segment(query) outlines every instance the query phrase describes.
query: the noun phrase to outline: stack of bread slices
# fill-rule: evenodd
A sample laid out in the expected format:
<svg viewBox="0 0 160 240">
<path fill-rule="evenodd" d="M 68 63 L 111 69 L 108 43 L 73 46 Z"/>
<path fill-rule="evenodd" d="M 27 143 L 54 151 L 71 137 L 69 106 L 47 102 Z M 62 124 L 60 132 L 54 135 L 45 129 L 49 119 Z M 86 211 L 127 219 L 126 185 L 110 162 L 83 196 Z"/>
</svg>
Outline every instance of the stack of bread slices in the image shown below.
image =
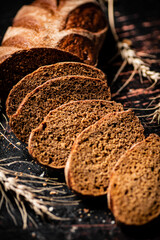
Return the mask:
<svg viewBox="0 0 160 240">
<path fill-rule="evenodd" d="M 15 18 L 13 26 L 8 29 L 0 48 L 1 59 L 0 68 L 2 84 L 6 90 L 10 90 L 6 103 L 6 111 L 12 131 L 22 141 L 28 144 L 28 150 L 32 157 L 41 164 L 56 169 L 65 169 L 66 184 L 76 193 L 80 195 L 94 197 L 108 195 L 108 205 L 117 220 L 128 225 L 144 225 L 160 215 L 160 137 L 154 134 L 145 139 L 143 127 L 138 118 L 131 109 L 124 111 L 123 106 L 111 100 L 111 95 L 105 74 L 99 69 L 94 66 L 97 62 L 98 54 L 107 30 L 107 24 L 103 11 L 96 1 L 92 0 L 88 1 L 84 0 L 74 1 L 36 0 L 33 4 L 23 7 Z M 11 71 L 12 62 L 17 67 Z"/>
</svg>

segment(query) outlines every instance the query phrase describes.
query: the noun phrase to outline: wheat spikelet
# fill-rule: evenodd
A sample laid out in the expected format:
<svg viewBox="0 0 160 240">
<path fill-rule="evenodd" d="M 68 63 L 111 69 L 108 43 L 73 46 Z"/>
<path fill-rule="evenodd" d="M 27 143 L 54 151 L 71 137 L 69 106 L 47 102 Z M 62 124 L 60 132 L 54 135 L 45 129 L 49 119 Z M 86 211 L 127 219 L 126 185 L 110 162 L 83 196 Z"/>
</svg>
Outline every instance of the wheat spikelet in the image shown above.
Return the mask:
<svg viewBox="0 0 160 240">
<path fill-rule="evenodd" d="M 160 98 L 160 95 L 156 96 L 158 97 L 153 98 L 153 99 L 149 105 L 148 108 L 144 109 L 134 109 L 137 110 L 141 110 L 145 111 L 143 110 L 148 111 L 153 111 L 153 112 L 149 114 L 142 115 L 138 116 L 141 118 L 148 117 L 152 117 L 151 123 L 156 120 L 158 123 L 159 125 L 160 123 L 160 102 L 153 107 L 149 107 L 153 102 L 155 100 L 159 98 Z"/>
<path fill-rule="evenodd" d="M 143 77 L 148 79 L 148 80 L 152 82 L 150 88 L 154 87 L 160 80 L 160 73 L 155 71 L 151 71 L 150 68 L 150 66 L 146 63 L 137 55 L 135 50 L 131 48 L 131 41 L 127 39 L 120 41 L 118 36 L 116 32 L 114 20 L 114 0 L 108 0 L 108 12 L 110 27 L 114 38 L 117 44 L 118 52 L 121 56 L 123 60 L 123 62 L 114 78 L 112 82 L 112 86 L 118 78 L 119 74 L 122 72 L 126 65 L 127 64 L 132 65 L 133 67 L 133 71 L 131 75 L 125 83 L 114 95 L 114 96 L 120 93 L 128 84 L 133 78 L 136 73 L 138 72 L 139 73 L 141 84 L 143 81 Z"/>
<path fill-rule="evenodd" d="M 52 220 L 68 220 L 60 217 L 58 217 L 52 213 L 53 207 L 59 206 L 76 205 L 80 202 L 74 199 L 76 195 L 68 194 L 64 191 L 65 183 L 58 183 L 56 179 L 44 178 L 44 171 L 40 177 L 22 172 L 17 172 L 10 169 L 9 168 L 11 165 L 20 164 L 22 163 L 32 165 L 32 163 L 27 161 L 21 160 L 21 156 L 11 156 L 9 157 L 0 159 L 0 193 L 1 191 L 0 210 L 4 201 L 6 208 L 14 223 L 17 224 L 17 221 L 14 215 L 14 208 L 12 203 L 8 196 L 7 196 L 9 192 L 12 193 L 14 202 L 19 210 L 23 223 L 23 228 L 27 228 L 27 219 L 29 219 L 36 227 L 37 225 L 33 219 L 29 214 L 26 209 L 26 204 L 30 206 L 36 214 L 42 217 L 47 217 Z M 21 149 L 14 144 L 9 138 L 7 134 L 10 130 L 7 118 L 4 114 L 2 114 L 3 120 L 3 125 L 0 121 L 0 126 L 2 130 L 0 134 L 5 140 L 19 152 Z"/>
<path fill-rule="evenodd" d="M 66 196 L 64 191 L 57 189 L 63 187 L 63 184 L 57 182 L 52 180 L 24 173 L 20 173 L 0 167 L 0 190 L 1 194 L 0 207 L 1 208 L 4 201 L 5 201 L 6 208 L 14 223 L 17 224 L 17 221 L 14 215 L 14 210 L 13 205 L 11 201 L 7 196 L 7 192 L 13 193 L 14 202 L 15 202 L 20 212 L 23 223 L 23 229 L 27 228 L 27 219 L 29 219 L 36 225 L 35 221 L 31 217 L 28 213 L 26 209 L 26 203 L 31 207 L 36 214 L 43 218 L 46 216 L 48 219 L 55 220 L 67 220 L 67 218 L 58 217 L 49 210 L 53 210 L 53 206 L 76 205 L 80 202 L 79 201 L 73 200 L 74 194 Z M 44 192 L 50 192 L 55 197 L 48 197 L 41 193 Z M 43 186 L 38 187 L 34 187 L 33 183 L 36 183 Z M 26 184 L 32 183 L 32 187 Z M 48 184 L 52 186 L 46 187 L 44 186 Z M 68 201 L 67 198 L 72 198 Z M 20 179 L 23 177 L 25 179 Z M 30 178 L 30 181 L 27 179 Z"/>
<path fill-rule="evenodd" d="M 21 149 L 17 146 L 11 141 L 10 140 L 1 130 L 0 132 L 0 136 L 4 138 L 7 142 L 15 148 L 20 151 Z M 6 126 L 3 125 L 1 121 L 0 123 L 0 126 L 4 132 L 7 132 L 7 129 L 9 129 L 9 124 L 6 116 L 2 113 L 2 117 L 4 118 L 5 122 L 5 124 Z M 2 107 L 0 104 L 0 109 Z"/>
</svg>

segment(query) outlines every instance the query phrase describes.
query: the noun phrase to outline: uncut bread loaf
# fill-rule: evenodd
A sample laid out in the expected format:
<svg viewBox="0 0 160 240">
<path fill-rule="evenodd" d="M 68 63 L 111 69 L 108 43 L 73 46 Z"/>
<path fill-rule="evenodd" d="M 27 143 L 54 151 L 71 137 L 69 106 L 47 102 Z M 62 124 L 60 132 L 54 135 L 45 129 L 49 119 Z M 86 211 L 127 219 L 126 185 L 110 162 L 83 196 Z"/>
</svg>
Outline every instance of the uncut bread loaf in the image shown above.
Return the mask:
<svg viewBox="0 0 160 240">
<path fill-rule="evenodd" d="M 122 111 L 123 109 L 122 105 L 113 101 L 99 100 L 81 100 L 79 101 L 73 101 L 66 104 L 62 105 L 54 110 L 49 112 L 42 123 L 35 129 L 33 129 L 29 138 L 28 149 L 33 158 L 37 160 L 40 164 L 46 165 L 50 167 L 59 169 L 65 167 L 66 161 L 68 157 L 72 147 L 74 141 L 77 135 L 87 127 L 99 120 L 100 118 L 108 113 L 118 111 Z"/>
<path fill-rule="evenodd" d="M 110 100 L 111 97 L 110 90 L 107 85 L 107 83 L 101 80 L 82 76 L 66 76 L 64 77 L 60 77 L 56 79 L 49 80 L 32 91 L 32 92 L 28 93 L 20 105 L 15 114 L 11 116 L 10 121 L 10 125 L 13 131 L 18 138 L 23 141 L 28 142 L 28 138 L 30 133 L 32 129 L 36 128 L 42 121 L 45 116 L 52 110 L 58 107 L 63 104 L 68 102 L 72 100 L 99 99 Z"/>
<path fill-rule="evenodd" d="M 7 29 L 7 30 L 2 41 L 2 46 L 15 47 L 25 49 L 40 47 L 58 48 L 67 51 L 76 55 L 83 61 L 92 65 L 96 64 L 99 51 L 102 45 L 108 26 L 105 14 L 96 0 L 57 0 L 36 0 L 29 5 L 24 5 L 17 13 L 13 21 L 13 25 Z"/>
<path fill-rule="evenodd" d="M 108 190 L 108 201 L 109 207 L 113 213 L 117 222 L 120 222 L 126 225 L 143 225 L 151 221 L 156 218 L 160 215 L 160 138 L 157 134 L 152 134 L 147 138 L 139 143 L 138 143 L 125 153 L 118 161 L 111 175 L 110 182 Z"/>
<path fill-rule="evenodd" d="M 90 77 L 95 78 L 99 78 L 103 80 L 107 79 L 106 78 L 105 74 L 100 70 L 99 69 L 89 65 L 77 62 L 59 62 L 54 64 L 46 66 L 43 66 L 39 68 L 30 74 L 27 75 L 14 86 L 11 90 L 7 99 L 6 104 L 6 112 L 8 117 L 9 117 L 15 113 L 18 108 L 19 105 L 22 101 L 25 96 L 35 88 L 47 81 L 47 80 L 52 79 L 58 77 L 70 75 L 81 75 Z"/>
<path fill-rule="evenodd" d="M 126 111 L 118 112 L 108 114 L 92 125 L 87 128 L 79 134 L 74 143 L 70 154 L 66 164 L 65 171 L 65 178 L 68 186 L 75 192 L 82 195 L 89 196 L 99 196 L 104 195 L 107 193 L 110 175 L 112 170 L 120 156 L 135 143 L 140 141 L 144 139 L 143 131 L 143 127 L 138 119 L 131 110 Z"/>
<path fill-rule="evenodd" d="M 14 19 L 12 25 L 7 30 L 2 41 L 2 45 L 0 51 L 0 63 L 3 74 L 2 73 L 3 78 L 0 77 L 2 84 L 10 90 L 13 85 L 23 77 L 37 68 L 43 65 L 55 63 L 55 61 L 49 61 L 54 54 L 47 54 L 52 49 L 59 49 L 69 53 L 81 61 L 93 65 L 97 65 L 98 55 L 104 40 L 108 27 L 105 15 L 100 6 L 96 0 L 59 0 L 61 1 L 53 0 L 36 0 L 29 5 L 25 5 L 19 10 Z M 43 54 L 41 48 L 46 50 Z M 71 61 L 69 57 L 67 61 Z M 23 74 L 20 73 L 22 69 Z"/>
</svg>

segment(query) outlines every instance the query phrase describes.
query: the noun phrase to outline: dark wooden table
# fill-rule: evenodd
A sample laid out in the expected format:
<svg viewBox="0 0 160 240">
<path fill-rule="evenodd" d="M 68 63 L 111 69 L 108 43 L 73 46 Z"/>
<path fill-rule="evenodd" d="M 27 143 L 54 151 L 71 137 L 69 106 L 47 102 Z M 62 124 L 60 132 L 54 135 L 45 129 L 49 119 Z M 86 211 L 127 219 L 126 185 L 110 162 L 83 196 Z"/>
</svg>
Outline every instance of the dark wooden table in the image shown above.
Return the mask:
<svg viewBox="0 0 160 240">
<path fill-rule="evenodd" d="M 99 240 L 103 239 L 124 240 L 149 239 L 156 240 L 160 239 L 159 222 L 151 226 L 147 229 L 133 229 L 123 228 L 116 225 L 114 218 L 107 207 L 107 200 L 105 196 L 104 198 L 83 200 L 77 205 L 55 207 L 55 215 L 62 217 L 69 217 L 68 221 L 53 221 L 43 220 L 34 214 L 30 208 L 27 209 L 37 225 L 37 229 L 29 220 L 27 229 L 23 230 L 21 218 L 18 210 L 15 205 L 14 213 L 17 219 L 17 225 L 14 224 L 3 203 L 0 213 L 0 239 L 25 239 L 49 240 L 58 239 L 58 240 L 65 239 L 80 239 L 84 240 L 95 239 Z M 131 1 L 123 0 L 117 0 L 115 3 L 115 21 L 116 29 L 120 39 L 128 38 L 132 41 L 135 51 L 141 56 L 150 64 L 152 69 L 160 72 L 160 16 L 159 12 L 160 8 L 160 0 L 148 0 L 144 1 L 140 0 Z M 133 70 L 132 66 L 126 66 L 114 85 L 111 88 L 114 100 L 122 103 L 125 109 L 132 108 L 136 108 L 135 113 L 139 116 L 153 113 L 154 112 L 145 110 L 152 101 L 151 108 L 160 102 L 158 98 L 152 102 L 153 99 L 160 94 L 160 89 L 158 85 L 152 89 L 147 89 L 151 84 L 146 78 L 141 84 L 139 75 L 136 74 L 126 88 L 119 94 L 114 96 L 117 91 L 128 78 Z M 26 163 L 18 163 L 8 166 L 11 170 L 30 173 L 39 176 L 43 173 L 48 177 L 58 177 L 58 181 L 64 183 L 63 171 L 56 173 L 41 167 L 32 160 L 28 153 L 25 145 L 21 144 L 17 145 L 18 139 L 16 139 L 7 126 L 5 115 L 5 108 L 3 107 L 0 113 L 0 121 L 6 129 L 4 130 L 0 125 L 0 132 L 2 133 L 0 137 L 0 159 L 5 158 L 18 156 L 20 161 L 26 161 Z M 109 32 L 100 55 L 99 66 L 108 76 L 109 85 L 122 62 L 122 58 L 118 57 L 110 63 L 111 56 L 115 53 L 115 44 L 110 32 Z M 14 1 L 5 0 L 0 9 L 0 40 L 2 40 L 4 33 L 11 22 L 17 11 L 22 5 L 30 3 L 31 1 L 18 0 Z M 152 117 L 143 117 L 141 120 L 144 127 L 146 136 L 153 132 L 160 135 L 160 127 L 157 123 L 156 119 L 151 123 Z M 11 140 L 19 149 L 16 148 L 5 139 L 4 136 Z M 64 192 L 69 195 L 72 193 L 64 186 Z M 155 55 L 151 58 L 147 57 L 143 54 Z M 81 200 L 75 196 L 74 200 Z M 143 111 L 137 109 L 143 107 Z"/>
</svg>

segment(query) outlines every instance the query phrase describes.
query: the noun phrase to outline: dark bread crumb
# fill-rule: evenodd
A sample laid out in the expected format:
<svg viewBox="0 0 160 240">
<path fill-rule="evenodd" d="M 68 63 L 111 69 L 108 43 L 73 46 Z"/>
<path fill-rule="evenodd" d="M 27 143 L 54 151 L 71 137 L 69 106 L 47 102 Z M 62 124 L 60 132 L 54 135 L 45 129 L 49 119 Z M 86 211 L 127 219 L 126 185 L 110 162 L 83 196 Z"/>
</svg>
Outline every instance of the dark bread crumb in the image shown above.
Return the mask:
<svg viewBox="0 0 160 240">
<path fill-rule="evenodd" d="M 52 48 L 33 48 L 25 50 L 17 49 L 18 48 L 4 47 L 0 47 L 0 94 L 1 98 L 5 99 L 12 87 L 25 76 L 30 73 L 37 69 L 38 67 L 46 65 L 53 64 L 59 62 L 72 61 L 81 62 L 79 58 L 70 53 L 60 50 Z"/>
<path fill-rule="evenodd" d="M 105 74 L 100 70 L 92 66 L 86 64 L 73 62 L 59 62 L 54 64 L 46 66 L 43 66 L 39 68 L 35 71 L 30 74 L 27 75 L 14 86 L 11 90 L 7 99 L 6 104 L 6 112 L 8 117 L 9 117 L 15 113 L 18 108 L 19 105 L 22 101 L 25 96 L 35 88 L 47 81 L 47 80 L 52 79 L 58 77 L 70 75 L 81 75 L 95 78 L 99 78 L 103 80 L 107 79 L 106 78 Z"/>
<path fill-rule="evenodd" d="M 74 191 L 80 194 L 88 196 L 96 196 L 105 195 L 107 192 L 109 182 L 110 174 L 112 170 L 120 156 L 136 142 L 142 141 L 144 137 L 143 132 L 143 128 L 138 118 L 134 114 L 131 110 L 124 112 L 110 113 L 83 131 L 77 138 L 74 144 L 70 155 L 67 161 L 65 169 L 65 173 L 66 181 L 69 187 Z"/>
<path fill-rule="evenodd" d="M 50 80 L 49 80 L 35 89 L 31 92 L 27 94 L 14 115 L 10 119 L 10 125 L 13 131 L 18 138 L 23 141 L 28 142 L 28 138 L 30 133 L 32 129 L 36 128 L 43 120 L 46 115 L 52 110 L 69 101 L 74 100 L 97 99 L 110 100 L 111 96 L 110 94 L 110 90 L 105 82 L 101 80 L 87 77 L 79 76 L 68 76 Z"/>
<path fill-rule="evenodd" d="M 160 215 L 160 137 L 155 134 L 151 134 L 148 138 L 139 143 L 138 143 L 129 150 L 120 158 L 115 167 L 111 176 L 109 188 L 108 193 L 108 200 L 109 206 L 115 217 L 117 221 L 127 225 L 141 225 L 145 224 L 149 222 Z"/>
<path fill-rule="evenodd" d="M 123 109 L 122 105 L 118 103 L 112 101 L 98 100 L 84 100 L 80 101 L 75 101 L 62 105 L 49 113 L 44 120 L 36 129 L 32 130 L 29 140 L 28 149 L 33 158 L 37 160 L 42 164 L 46 165 L 53 168 L 64 168 L 67 159 L 71 150 L 74 141 L 77 135 L 87 127 L 99 120 L 100 118 L 108 113 L 118 111 L 122 111 Z"/>
</svg>

